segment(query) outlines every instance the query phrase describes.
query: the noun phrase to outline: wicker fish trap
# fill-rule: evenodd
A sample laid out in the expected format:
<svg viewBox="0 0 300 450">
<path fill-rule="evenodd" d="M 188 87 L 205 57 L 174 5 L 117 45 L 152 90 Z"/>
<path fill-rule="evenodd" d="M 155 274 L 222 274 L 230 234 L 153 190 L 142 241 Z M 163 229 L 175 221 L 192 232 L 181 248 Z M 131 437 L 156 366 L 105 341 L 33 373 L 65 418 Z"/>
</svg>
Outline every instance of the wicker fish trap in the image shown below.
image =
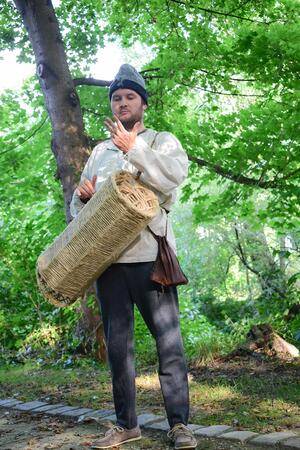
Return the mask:
<svg viewBox="0 0 300 450">
<path fill-rule="evenodd" d="M 78 299 L 97 277 L 107 269 L 134 240 L 159 211 L 158 199 L 153 192 L 126 170 L 115 173 L 107 179 L 100 189 L 83 208 L 78 215 L 43 253 L 39 257 L 37 263 L 37 278 L 39 287 L 46 300 L 58 307 L 68 306 Z"/>
</svg>

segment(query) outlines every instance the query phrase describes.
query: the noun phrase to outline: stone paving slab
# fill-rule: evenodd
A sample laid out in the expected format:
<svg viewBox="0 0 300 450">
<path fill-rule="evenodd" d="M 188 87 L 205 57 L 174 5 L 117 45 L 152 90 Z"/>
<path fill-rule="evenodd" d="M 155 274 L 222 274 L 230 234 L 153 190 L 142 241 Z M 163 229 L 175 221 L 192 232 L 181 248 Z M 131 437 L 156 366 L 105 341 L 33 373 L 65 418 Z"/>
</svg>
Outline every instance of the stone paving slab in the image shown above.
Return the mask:
<svg viewBox="0 0 300 450">
<path fill-rule="evenodd" d="M 20 411 L 29 411 L 34 410 L 34 409 L 39 407 L 49 405 L 45 402 L 37 401 L 30 401 L 32 402 L 21 403 L 11 408 Z"/>
<path fill-rule="evenodd" d="M 101 419 L 104 421 L 110 421 L 114 422 L 118 419 L 117 418 L 115 414 L 111 414 L 113 415 L 106 416 Z"/>
<path fill-rule="evenodd" d="M 144 426 L 147 429 L 152 429 L 162 431 L 168 431 L 170 430 L 170 426 L 169 425 L 168 420 L 161 416 L 155 416 L 157 417 L 157 421 L 149 423 Z M 194 424 L 188 424 L 188 428 L 192 430 L 193 432 L 202 428 L 206 428 L 205 427 L 200 425 Z"/>
<path fill-rule="evenodd" d="M 138 424 L 140 427 L 144 427 L 147 424 L 153 423 L 154 422 L 163 420 L 164 418 L 163 416 L 159 416 L 154 414 L 145 413 L 143 414 L 138 415 L 137 420 L 138 418 Z"/>
<path fill-rule="evenodd" d="M 300 449 L 300 437 L 296 437 L 298 438 L 294 438 L 288 439 L 289 440 L 283 442 L 280 447 L 284 449 L 294 450 L 299 449 Z"/>
<path fill-rule="evenodd" d="M 228 440 L 237 441 L 243 443 L 252 438 L 259 436 L 259 434 L 251 431 L 246 431 L 240 430 L 242 431 L 233 431 L 222 434 L 218 436 L 218 439 L 224 439 Z"/>
<path fill-rule="evenodd" d="M 212 426 L 201 428 L 195 431 L 194 434 L 198 436 L 211 437 L 216 437 L 223 433 L 227 431 L 231 431 L 233 430 L 232 427 L 224 425 L 216 425 Z"/>
<path fill-rule="evenodd" d="M 59 414 L 62 415 L 64 417 L 70 418 L 74 417 L 75 418 L 83 415 L 87 413 L 93 412 L 93 410 L 89 408 L 79 408 L 79 409 L 67 411 L 67 412 Z"/>
<path fill-rule="evenodd" d="M 188 428 L 192 430 L 194 433 L 194 431 L 199 429 L 201 428 L 205 428 L 205 426 L 204 425 L 192 424 L 188 424 Z"/>
<path fill-rule="evenodd" d="M 19 404 L 24 403 L 20 401 L 15 399 L 5 399 L 7 400 L 2 400 L 0 403 L 0 407 L 11 407 L 16 405 Z"/>
<path fill-rule="evenodd" d="M 147 424 L 146 424 L 144 428 L 147 429 L 152 429 L 162 431 L 169 431 L 170 427 L 168 421 L 164 417 L 160 417 L 160 421 L 157 421 L 153 423 Z M 157 417 L 159 417 L 158 415 Z"/>
<path fill-rule="evenodd" d="M 92 410 L 92 412 L 84 414 L 84 417 L 87 418 L 89 417 L 102 418 L 106 416 L 110 416 L 112 415 L 114 411 L 112 410 Z"/>
<path fill-rule="evenodd" d="M 47 404 L 49 405 L 39 407 L 39 408 L 34 409 L 34 411 L 32 412 L 37 413 L 35 412 L 39 413 L 43 412 L 46 413 L 51 410 L 57 409 L 63 407 L 67 406 L 63 404 Z"/>
<path fill-rule="evenodd" d="M 297 437 L 296 433 L 290 432 L 273 432 L 275 433 L 271 433 L 262 435 L 250 440 L 251 444 L 260 445 L 274 445 L 274 446 L 284 440 L 290 438 Z"/>
<path fill-rule="evenodd" d="M 4 399 L 0 400 L 0 406 L 7 404 L 7 403 L 12 401 L 16 399 L 12 398 L 6 398 L 8 399 Z"/>
<path fill-rule="evenodd" d="M 67 412 L 79 409 L 81 407 L 62 406 L 64 407 L 59 407 L 49 411 L 47 411 L 47 414 L 54 415 L 62 415 L 66 413 Z"/>
</svg>

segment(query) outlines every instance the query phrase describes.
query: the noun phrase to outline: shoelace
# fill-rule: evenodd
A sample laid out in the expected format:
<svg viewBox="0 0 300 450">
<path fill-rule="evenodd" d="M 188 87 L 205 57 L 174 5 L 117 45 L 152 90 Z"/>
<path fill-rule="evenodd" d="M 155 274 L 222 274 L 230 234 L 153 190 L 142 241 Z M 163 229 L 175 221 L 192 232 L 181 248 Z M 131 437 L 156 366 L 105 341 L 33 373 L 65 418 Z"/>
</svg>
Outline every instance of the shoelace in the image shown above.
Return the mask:
<svg viewBox="0 0 300 450">
<path fill-rule="evenodd" d="M 173 438 L 177 433 L 180 434 L 187 436 L 191 436 L 191 432 L 189 428 L 183 424 L 177 424 L 179 425 L 175 425 L 167 434 L 167 435 L 169 438 Z"/>
<path fill-rule="evenodd" d="M 111 435 L 116 432 L 122 433 L 123 431 L 124 433 L 124 428 L 123 428 L 120 426 L 116 425 L 114 426 L 105 433 L 105 436 L 107 436 Z"/>
</svg>

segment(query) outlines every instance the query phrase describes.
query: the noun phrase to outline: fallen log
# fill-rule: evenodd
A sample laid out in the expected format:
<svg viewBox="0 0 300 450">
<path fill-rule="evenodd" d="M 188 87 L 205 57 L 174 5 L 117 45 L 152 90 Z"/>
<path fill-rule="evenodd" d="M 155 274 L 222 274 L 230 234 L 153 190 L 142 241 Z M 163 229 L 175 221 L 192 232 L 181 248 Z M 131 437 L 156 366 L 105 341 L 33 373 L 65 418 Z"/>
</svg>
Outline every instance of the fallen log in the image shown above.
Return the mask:
<svg viewBox="0 0 300 450">
<path fill-rule="evenodd" d="M 269 324 L 259 324 L 251 327 L 250 331 L 248 333 L 246 342 L 244 343 L 231 353 L 230 356 L 242 356 L 248 354 L 263 354 L 267 356 L 276 357 L 283 359 L 288 359 L 296 357 L 299 357 L 299 351 L 296 347 L 285 340 L 278 334 L 274 330 Z"/>
</svg>

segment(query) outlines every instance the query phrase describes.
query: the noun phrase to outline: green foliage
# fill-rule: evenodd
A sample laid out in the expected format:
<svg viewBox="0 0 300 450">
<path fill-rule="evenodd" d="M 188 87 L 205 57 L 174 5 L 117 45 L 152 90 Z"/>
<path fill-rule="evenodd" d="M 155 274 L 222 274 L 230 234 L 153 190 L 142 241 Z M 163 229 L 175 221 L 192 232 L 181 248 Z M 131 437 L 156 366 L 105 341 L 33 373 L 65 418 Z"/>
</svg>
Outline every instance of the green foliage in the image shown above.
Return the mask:
<svg viewBox="0 0 300 450">
<path fill-rule="evenodd" d="M 299 265 L 298 247 L 299 235 L 294 233 L 293 237 L 286 237 L 283 241 L 289 243 L 289 251 L 282 249 L 282 237 L 276 237 L 276 231 L 268 228 L 264 231 L 251 228 L 248 224 L 233 224 L 225 220 L 218 224 L 212 223 L 199 225 L 192 222 L 192 204 L 177 205 L 170 216 L 174 226 L 181 263 L 190 281 L 189 286 L 180 288 L 181 300 L 188 299 L 196 317 L 205 317 L 213 332 L 221 333 L 225 350 L 244 340 L 251 326 L 258 323 L 269 323 L 285 338 L 297 345 L 297 321 L 291 323 L 288 318 L 289 308 L 299 303 L 297 269 Z M 248 268 L 242 263 L 239 245 L 243 250 L 248 264 Z M 238 243 L 234 231 L 237 225 L 240 233 Z M 189 327 L 189 321 L 183 320 L 183 326 Z M 218 336 L 211 343 L 218 342 Z M 252 273 L 249 268 L 257 271 Z M 290 283 L 285 282 L 290 279 Z"/>
<path fill-rule="evenodd" d="M 101 2 L 94 0 L 87 0 L 75 3 L 71 0 L 63 0 L 55 10 L 64 42 L 64 46 L 68 59 L 71 71 L 77 76 L 87 71 L 94 60 L 97 50 L 104 45 L 104 37 L 105 23 L 101 15 L 102 7 Z M 32 50 L 27 33 L 20 20 L 20 16 L 12 1 L 7 0 L 3 0 L 1 7 L 0 36 L 0 49 L 18 50 L 19 60 L 26 62 L 33 62 L 34 59 Z"/>
<path fill-rule="evenodd" d="M 290 326 L 290 330 L 291 332 L 298 344 L 299 346 L 300 338 L 300 316 L 299 314 L 291 321 Z"/>
<path fill-rule="evenodd" d="M 90 65 L 94 62 L 96 53 L 100 48 L 104 46 L 105 26 L 101 13 L 102 9 L 102 1 L 88 0 L 77 2 L 70 0 L 63 0 L 55 11 L 58 19 L 67 55 L 69 65 L 71 70 L 78 75 L 89 70 Z"/>
<path fill-rule="evenodd" d="M 238 6 L 230 1 L 213 3 L 205 1 L 198 5 L 186 2 L 138 2 L 130 1 L 125 4 L 119 0 L 104 3 L 109 23 L 108 28 L 112 35 L 120 35 L 124 46 L 131 46 L 137 39 L 154 48 L 154 59 L 147 65 L 149 89 L 153 94 L 150 103 L 155 110 L 155 114 L 150 123 L 161 129 L 173 131 L 181 140 L 189 154 L 204 161 L 204 169 L 196 163 L 192 164 L 188 183 L 185 189 L 185 199 L 194 198 L 197 222 L 214 221 L 218 217 L 244 217 L 258 223 L 263 222 L 287 229 L 299 227 L 299 203 L 295 200 L 299 195 L 299 135 L 298 131 L 299 115 L 299 83 L 297 75 L 300 63 L 299 44 L 299 3 L 294 0 L 247 2 Z M 218 184 L 219 190 L 214 196 L 210 196 L 209 187 Z M 221 166 L 223 177 L 216 174 L 215 165 Z M 236 182 L 228 181 L 233 174 Z M 243 182 L 242 175 L 248 179 Z"/>
<path fill-rule="evenodd" d="M 91 139 L 98 141 L 97 140 L 107 139 L 107 133 L 105 128 L 103 122 L 106 117 L 111 115 L 111 113 L 108 95 L 108 90 L 106 89 L 99 90 L 99 88 L 95 87 L 86 86 L 82 86 L 78 88 L 78 92 L 80 99 L 84 122 L 86 131 Z"/>
<path fill-rule="evenodd" d="M 1 136 L 1 152 L 2 182 L 0 188 L 0 218 L 1 222 L 0 233 L 0 262 L 1 284 L 0 297 L 1 325 L 0 346 L 11 348 L 19 348 L 28 334 L 32 332 L 38 324 L 47 318 L 51 317 L 52 308 L 43 300 L 36 287 L 35 270 L 36 259 L 41 252 L 64 227 L 65 221 L 62 206 L 62 196 L 60 187 L 54 177 L 55 171 L 55 162 L 49 147 L 50 137 L 50 130 L 48 122 L 37 120 L 38 110 L 28 112 L 27 105 L 24 101 L 29 93 L 25 90 L 19 95 L 15 92 L 6 92 L 0 99 L 3 130 L 5 134 Z M 34 134 L 38 122 L 40 127 L 38 134 Z M 34 100 L 31 107 L 39 108 Z"/>
<path fill-rule="evenodd" d="M 230 339 L 211 322 L 210 322 L 208 318 L 200 312 L 198 306 L 194 304 L 188 296 L 181 295 L 180 301 L 181 321 L 181 329 L 187 358 L 207 363 L 215 357 L 225 353 L 231 348 L 231 344 Z"/>
<path fill-rule="evenodd" d="M 299 84 L 297 75 L 300 63 L 299 44 L 299 2 L 292 0 L 266 0 L 258 3 L 246 2 L 237 6 L 232 0 L 210 2 L 204 1 L 201 5 L 170 1 L 164 4 L 155 0 L 138 2 L 131 0 L 125 3 L 119 0 L 97 2 L 91 0 L 82 2 L 63 1 L 56 10 L 71 68 L 75 76 L 87 71 L 106 35 L 110 40 L 119 39 L 126 48 L 138 41 L 152 48 L 153 58 L 144 68 L 151 96 L 150 106 L 156 113 L 149 116 L 148 125 L 175 132 L 191 155 L 204 161 L 204 168 L 193 162 L 188 185 L 185 189 L 185 198 L 193 198 L 196 204 L 195 215 L 199 221 L 215 220 L 217 216 L 231 218 L 235 215 L 289 229 L 299 227 L 298 182 L 299 136 L 297 131 L 299 120 Z M 99 139 L 100 124 L 107 111 L 107 101 L 97 94 L 98 88 L 81 88 L 86 115 L 86 128 L 93 138 Z M 2 29 L 7 30 L 9 20 L 18 20 L 12 5 L 6 1 Z M 212 184 L 218 184 L 219 190 L 216 196 L 210 196 L 207 190 Z M 221 175 L 216 173 L 216 165 L 222 168 Z M 20 46 L 16 39 L 11 39 L 15 46 Z M 98 127 L 92 126 L 97 120 L 99 114 Z M 21 27 L 13 27 L 20 34 Z M 235 182 L 227 181 L 234 175 Z M 100 112 L 98 104 L 105 105 Z"/>
<path fill-rule="evenodd" d="M 57 344 L 61 336 L 60 335 L 58 327 L 52 326 L 48 324 L 44 324 L 38 329 L 33 331 L 29 334 L 25 338 L 23 343 L 21 349 L 26 349 L 28 352 L 28 348 L 33 351 L 36 350 L 38 351 L 45 348 L 48 350 L 53 349 Z"/>
<path fill-rule="evenodd" d="M 151 96 L 146 126 L 173 132 L 180 140 L 192 160 L 188 179 L 183 189 L 182 199 L 187 205 L 177 207 L 173 214 L 180 260 L 190 279 L 189 287 L 181 289 L 181 325 L 188 357 L 209 360 L 211 356 L 226 351 L 243 338 L 252 324 L 267 321 L 292 342 L 299 342 L 299 315 L 288 321 L 288 310 L 299 301 L 299 135 L 300 6 L 297 0 L 265 0 L 258 2 L 215 1 L 189 2 L 147 0 L 77 1 L 65 0 L 56 10 L 71 71 L 74 77 L 89 75 L 89 69 L 105 39 L 118 40 L 128 49 L 137 41 L 150 48 L 152 56 L 143 69 Z M 2 182 L 0 188 L 0 327 L 0 349 L 18 351 L 26 358 L 26 349 L 36 345 L 35 352 L 47 353 L 38 343 L 40 339 L 61 340 L 62 347 L 54 345 L 52 355 L 63 364 L 72 364 L 72 354 L 78 344 L 73 332 L 78 318 L 76 307 L 59 311 L 47 304 L 37 291 L 35 279 L 35 262 L 38 255 L 65 226 L 61 189 L 55 177 L 55 162 L 50 149 L 51 132 L 37 81 L 30 79 L 19 93 L 7 91 L 0 98 Z M 109 112 L 107 89 L 83 86 L 78 88 L 87 133 L 94 142 L 104 137 L 103 119 Z M 1 8 L 0 31 L 0 48 L 18 49 L 21 60 L 33 60 L 27 35 L 12 3 L 5 0 Z M 137 312 L 135 326 L 136 348 L 142 365 L 155 364 L 156 358 L 154 342 Z"/>
<path fill-rule="evenodd" d="M 1 5 L 0 26 L 0 50 L 6 49 L 13 50 L 17 47 L 21 47 L 28 39 L 25 32 L 20 25 L 20 21 L 19 14 L 13 6 L 11 2 L 7 0 L 3 0 Z"/>
</svg>

